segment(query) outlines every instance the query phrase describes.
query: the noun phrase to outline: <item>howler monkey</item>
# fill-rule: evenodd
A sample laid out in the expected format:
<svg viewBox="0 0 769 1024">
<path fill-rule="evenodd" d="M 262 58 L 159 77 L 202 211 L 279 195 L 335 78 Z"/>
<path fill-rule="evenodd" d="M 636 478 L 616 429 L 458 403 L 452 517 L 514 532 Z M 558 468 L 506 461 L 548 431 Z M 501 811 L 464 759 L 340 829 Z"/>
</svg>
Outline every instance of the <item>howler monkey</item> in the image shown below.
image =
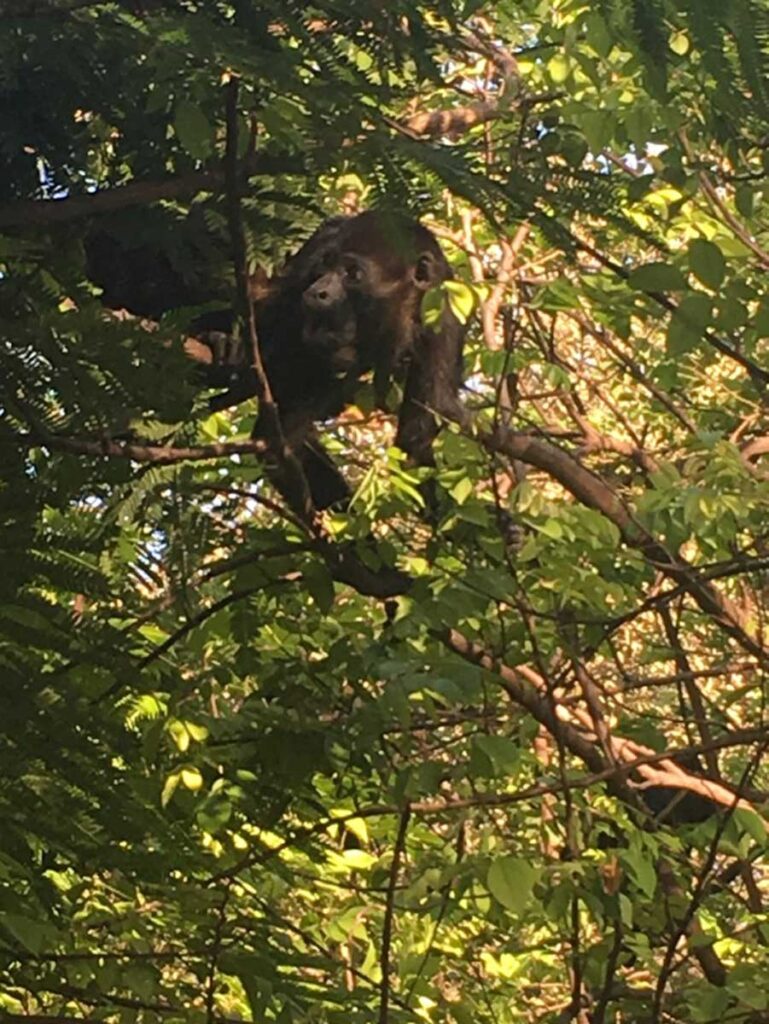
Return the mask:
<svg viewBox="0 0 769 1024">
<path fill-rule="evenodd" d="M 362 374 L 373 371 L 376 400 L 383 405 L 391 379 L 405 380 L 396 443 L 420 466 L 433 464 L 432 445 L 439 427 L 435 416 L 461 420 L 465 414 L 457 396 L 461 384 L 464 329 L 445 303 L 436 328 L 426 327 L 421 318 L 421 298 L 426 290 L 451 277 L 451 270 L 433 234 L 419 223 L 402 216 L 370 211 L 351 218 L 336 217 L 323 224 L 271 283 L 256 312 L 260 350 L 286 438 L 302 460 L 315 506 L 324 508 L 348 495 L 346 484 L 320 444 L 313 424 L 337 415 L 352 400 Z M 220 407 L 254 393 L 240 348 L 233 348 L 227 335 L 201 335 L 211 346 L 218 369 L 232 374 L 229 391 L 213 403 Z M 211 317 L 196 324 L 197 332 L 213 325 Z"/>
<path fill-rule="evenodd" d="M 464 414 L 457 395 L 462 381 L 462 350 L 465 330 L 446 304 L 437 325 L 426 327 L 421 318 L 421 299 L 426 290 L 450 278 L 452 273 L 434 234 L 417 222 L 402 215 L 371 211 L 354 216 L 327 219 L 274 278 L 262 284 L 255 308 L 259 348 L 286 439 L 303 464 L 314 505 L 323 509 L 350 495 L 343 477 L 321 444 L 315 424 L 337 416 L 353 399 L 362 376 L 373 371 L 376 401 L 383 406 L 392 379 L 404 385 L 396 442 L 417 465 L 433 464 L 432 446 L 440 425 L 436 418 L 462 419 Z M 209 386 L 227 388 L 212 399 L 212 407 L 222 409 L 255 393 L 254 377 L 245 357 L 244 346 L 232 338 L 233 313 L 225 306 L 194 319 L 188 333 L 204 342 L 212 354 L 204 375 Z M 149 293 L 153 306 L 148 308 L 143 280 L 132 290 L 142 301 L 132 301 L 131 273 L 119 263 L 118 253 L 105 260 L 103 242 L 93 247 L 96 258 L 88 259 L 92 277 L 104 287 L 108 302 L 147 316 L 161 312 L 157 285 Z M 206 302 L 210 295 L 186 295 L 177 305 Z"/>
</svg>

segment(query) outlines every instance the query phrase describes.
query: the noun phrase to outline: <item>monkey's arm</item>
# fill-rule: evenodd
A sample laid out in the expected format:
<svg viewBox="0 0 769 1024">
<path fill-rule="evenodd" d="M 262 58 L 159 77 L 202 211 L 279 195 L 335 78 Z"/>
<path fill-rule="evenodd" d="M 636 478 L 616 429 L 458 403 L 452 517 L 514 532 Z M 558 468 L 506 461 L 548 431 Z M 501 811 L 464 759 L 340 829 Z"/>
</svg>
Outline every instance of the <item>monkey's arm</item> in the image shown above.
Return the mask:
<svg viewBox="0 0 769 1024">
<path fill-rule="evenodd" d="M 403 401 L 399 417 L 396 444 L 419 465 L 434 465 L 432 446 L 440 427 L 438 417 L 466 423 L 467 414 L 459 400 L 458 394 L 462 381 L 462 353 L 465 329 L 448 309 L 444 309 L 438 330 L 421 329 L 416 339 L 406 378 Z"/>
</svg>

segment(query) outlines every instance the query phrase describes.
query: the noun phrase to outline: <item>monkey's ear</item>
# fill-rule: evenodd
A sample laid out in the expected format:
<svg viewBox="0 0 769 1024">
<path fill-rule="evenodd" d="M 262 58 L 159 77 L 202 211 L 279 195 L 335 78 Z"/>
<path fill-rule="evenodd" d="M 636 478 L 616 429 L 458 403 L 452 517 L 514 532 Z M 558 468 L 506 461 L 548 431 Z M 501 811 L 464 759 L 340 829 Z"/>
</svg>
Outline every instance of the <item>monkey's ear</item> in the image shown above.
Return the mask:
<svg viewBox="0 0 769 1024">
<path fill-rule="evenodd" d="M 412 269 L 412 278 L 413 282 L 418 289 L 426 291 L 436 283 L 439 278 L 438 269 L 434 255 L 429 252 L 423 252 L 419 256 Z"/>
</svg>

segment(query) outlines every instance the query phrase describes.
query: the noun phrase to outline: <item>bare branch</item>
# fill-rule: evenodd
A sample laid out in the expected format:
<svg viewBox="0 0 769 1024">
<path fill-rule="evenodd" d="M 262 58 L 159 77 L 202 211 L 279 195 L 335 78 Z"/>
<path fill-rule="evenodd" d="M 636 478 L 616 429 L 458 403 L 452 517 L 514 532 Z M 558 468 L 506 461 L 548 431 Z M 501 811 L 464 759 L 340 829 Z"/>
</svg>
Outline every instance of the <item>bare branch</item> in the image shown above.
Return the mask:
<svg viewBox="0 0 769 1024">
<path fill-rule="evenodd" d="M 0 438 L 0 443 L 11 443 L 31 449 L 40 448 L 93 457 L 125 458 L 138 462 L 160 465 L 168 465 L 184 461 L 201 461 L 245 454 L 263 456 L 267 450 L 263 440 L 219 443 L 201 446 L 178 447 L 146 445 L 107 439 L 96 441 L 50 434 L 22 434 L 7 438 Z"/>
<path fill-rule="evenodd" d="M 394 848 L 387 893 L 382 933 L 382 941 L 380 961 L 381 979 L 380 993 L 379 1024 L 388 1024 L 391 978 L 390 958 L 394 915 L 395 894 L 401 861 L 404 851 L 410 815 L 410 809 L 407 803 L 401 814 L 399 827 Z"/>
</svg>

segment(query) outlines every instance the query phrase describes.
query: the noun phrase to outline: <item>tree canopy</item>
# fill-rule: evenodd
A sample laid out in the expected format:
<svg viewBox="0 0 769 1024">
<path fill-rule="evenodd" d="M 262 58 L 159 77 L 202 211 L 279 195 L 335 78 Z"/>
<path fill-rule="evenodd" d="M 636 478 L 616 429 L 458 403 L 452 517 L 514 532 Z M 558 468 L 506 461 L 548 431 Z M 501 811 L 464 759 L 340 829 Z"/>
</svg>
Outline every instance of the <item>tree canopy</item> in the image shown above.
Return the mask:
<svg viewBox="0 0 769 1024">
<path fill-rule="evenodd" d="M 355 0 L 0 0 L 0 1021 L 214 1024 L 242 1021 L 288 1024 L 762 1022 L 769 1020 L 769 950 L 766 791 L 769 577 L 769 6 L 765 0 L 497 0 Z M 456 278 L 425 296 L 425 318 L 446 302 L 469 326 L 463 398 L 471 424 L 443 423 L 433 469 L 413 468 L 394 445 L 394 416 L 378 409 L 369 380 L 343 415 L 320 430 L 355 492 L 350 506 L 305 518 L 267 478 L 263 448 L 252 438 L 257 400 L 212 413 L 184 343 L 190 321 L 224 298 L 245 314 L 243 273 L 272 275 L 327 217 L 366 209 L 399 211 L 421 220 L 440 240 Z M 116 308 L 129 276 L 138 292 L 130 314 Z"/>
</svg>

